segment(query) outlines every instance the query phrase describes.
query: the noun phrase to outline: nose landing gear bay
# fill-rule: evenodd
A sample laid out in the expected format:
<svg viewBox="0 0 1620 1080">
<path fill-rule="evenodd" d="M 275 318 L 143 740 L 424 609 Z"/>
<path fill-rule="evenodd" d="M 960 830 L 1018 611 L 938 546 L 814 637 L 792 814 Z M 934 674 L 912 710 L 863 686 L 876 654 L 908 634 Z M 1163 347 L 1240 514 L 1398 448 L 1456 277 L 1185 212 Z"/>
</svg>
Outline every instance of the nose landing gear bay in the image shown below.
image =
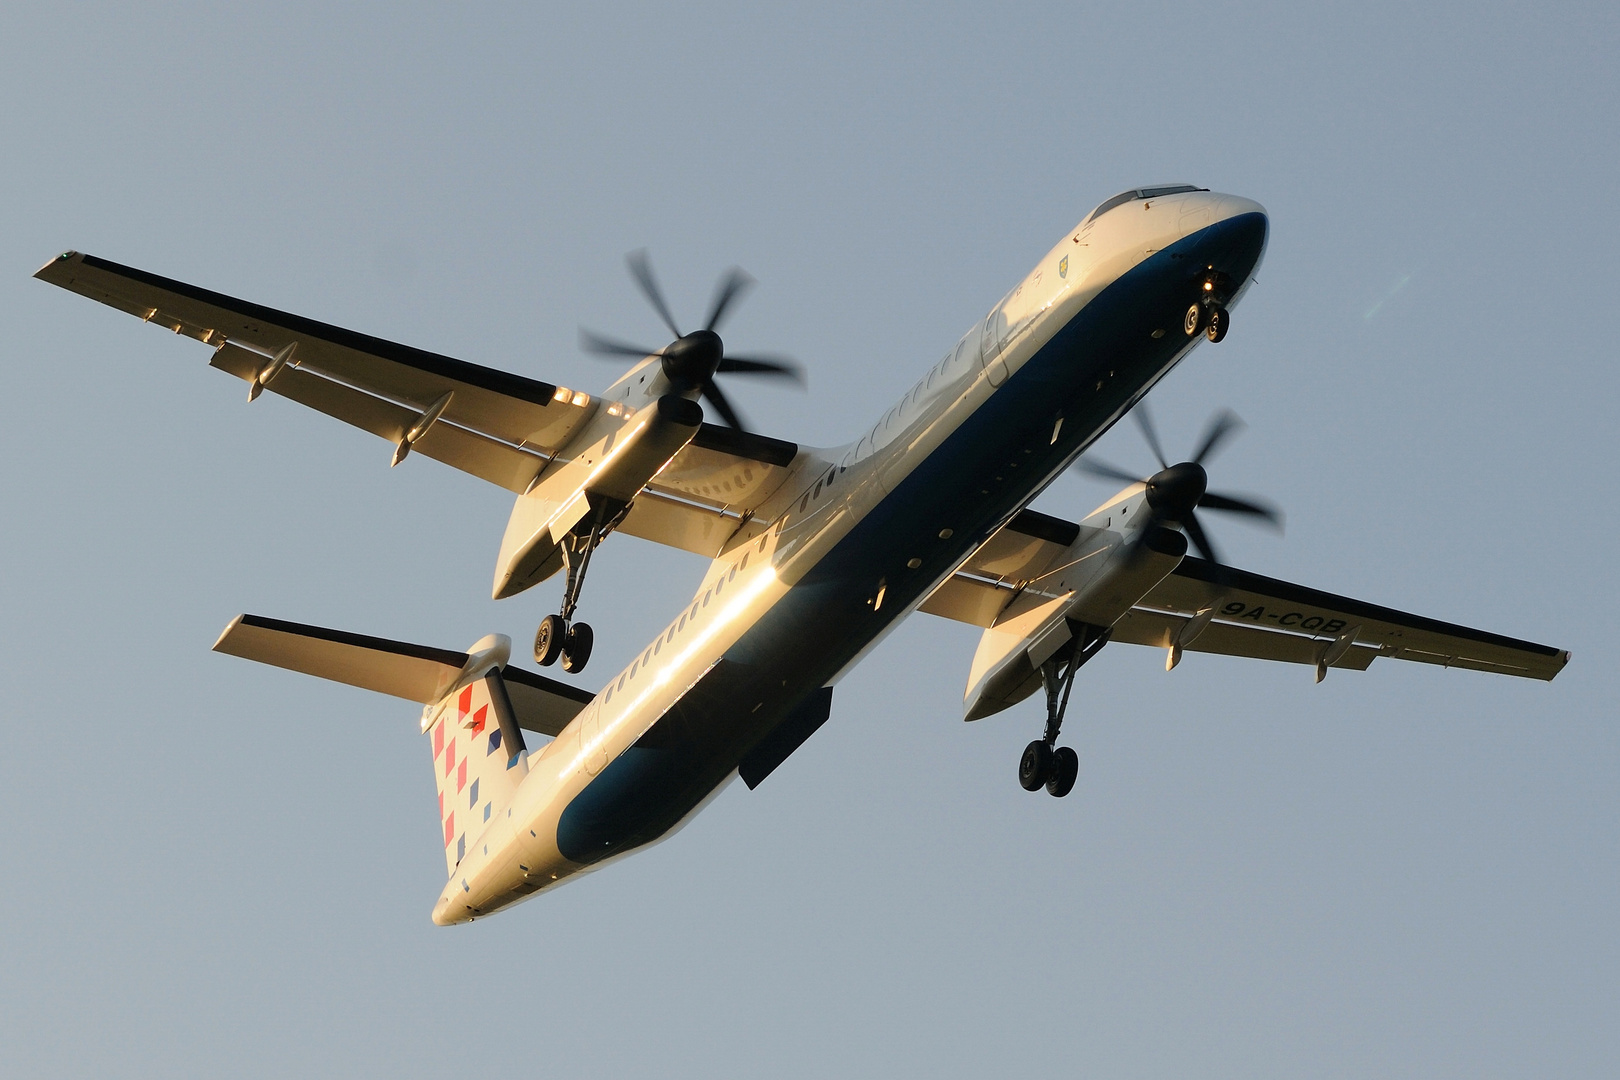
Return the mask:
<svg viewBox="0 0 1620 1080">
<path fill-rule="evenodd" d="M 1227 275 L 1212 270 L 1202 281 L 1200 296 L 1187 310 L 1184 317 L 1184 333 L 1191 338 L 1202 332 L 1213 344 L 1224 340 L 1230 326 L 1230 317 L 1225 304 L 1230 294 L 1230 280 Z"/>
</svg>

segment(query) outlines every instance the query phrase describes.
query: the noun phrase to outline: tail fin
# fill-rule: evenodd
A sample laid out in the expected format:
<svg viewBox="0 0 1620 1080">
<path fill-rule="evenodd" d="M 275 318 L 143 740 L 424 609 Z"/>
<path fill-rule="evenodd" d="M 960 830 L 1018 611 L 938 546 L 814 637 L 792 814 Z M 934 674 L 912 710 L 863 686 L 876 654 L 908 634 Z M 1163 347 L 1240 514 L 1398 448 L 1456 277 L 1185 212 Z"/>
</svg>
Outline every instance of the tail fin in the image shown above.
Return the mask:
<svg viewBox="0 0 1620 1080">
<path fill-rule="evenodd" d="M 453 874 L 466 849 L 469 832 L 475 840 L 497 809 L 505 808 L 527 771 L 527 754 L 500 672 L 492 669 L 479 680 L 454 691 L 424 711 L 424 725 L 431 738 L 448 872 Z"/>
<path fill-rule="evenodd" d="M 587 692 L 507 665 L 511 642 L 504 636 L 490 635 L 462 653 L 243 614 L 226 627 L 213 650 L 424 703 L 421 730 L 430 737 L 448 870 L 453 873 L 468 844 L 509 801 L 528 768 L 523 729 L 554 737 L 593 697 Z"/>
</svg>

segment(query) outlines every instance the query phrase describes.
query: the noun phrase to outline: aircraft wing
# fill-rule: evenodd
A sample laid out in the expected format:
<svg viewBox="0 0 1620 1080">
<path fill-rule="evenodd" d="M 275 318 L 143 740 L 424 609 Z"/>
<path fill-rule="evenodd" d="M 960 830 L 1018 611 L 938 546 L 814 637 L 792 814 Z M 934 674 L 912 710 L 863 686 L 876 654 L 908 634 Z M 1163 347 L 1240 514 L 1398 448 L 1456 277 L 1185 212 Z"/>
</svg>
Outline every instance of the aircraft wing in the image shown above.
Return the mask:
<svg viewBox="0 0 1620 1080">
<path fill-rule="evenodd" d="M 285 347 L 295 345 L 291 358 L 263 387 L 399 444 L 435 406 L 441 410 L 409 448 L 516 492 L 522 492 L 552 456 L 594 412 L 592 398 L 546 383 L 421 350 L 238 299 L 85 254 L 67 252 L 40 269 L 34 276 L 215 347 L 211 365 L 252 383 Z"/>
<path fill-rule="evenodd" d="M 454 686 L 470 659 L 470 654 L 246 614 L 231 621 L 213 647 L 215 651 L 422 703 L 434 703 Z M 500 670 L 519 727 L 555 737 L 592 699 L 591 693 L 509 664 Z"/>
<path fill-rule="evenodd" d="M 1310 664 L 1318 663 L 1342 639 L 1349 648 L 1329 661 L 1330 666 L 1365 669 L 1377 656 L 1546 680 L 1554 678 L 1570 659 L 1567 651 L 1378 606 L 1229 567 L 1217 567 L 1189 555 L 1116 626 L 1112 640 L 1167 647 L 1198 612 L 1214 609 L 1206 629 L 1183 647 L 1191 651 L 1207 651 Z"/>
<path fill-rule="evenodd" d="M 520 494 L 594 414 L 597 402 L 590 395 L 385 340 L 235 298 L 85 254 L 67 252 L 42 268 L 34 276 L 215 347 L 211 365 L 255 385 L 282 350 L 295 346 L 286 363 L 263 383 L 263 389 L 299 402 L 399 445 L 419 427 L 408 448 Z M 714 557 L 738 525 L 784 479 L 798 449 L 795 444 L 705 423 L 640 497 L 619 531 Z"/>
<path fill-rule="evenodd" d="M 1568 661 L 1569 652 L 1367 603 L 1229 567 L 1215 568 L 1202 559 L 1187 555 L 1170 575 L 1144 596 L 1114 625 L 1110 641 L 1168 648 L 1179 641 L 1184 650 L 1364 670 L 1379 656 L 1547 680 L 1553 679 Z M 920 611 L 987 628 L 1028 583 L 1051 571 L 1079 534 L 1079 525 L 1027 510 L 1016 516 L 921 603 Z"/>
</svg>

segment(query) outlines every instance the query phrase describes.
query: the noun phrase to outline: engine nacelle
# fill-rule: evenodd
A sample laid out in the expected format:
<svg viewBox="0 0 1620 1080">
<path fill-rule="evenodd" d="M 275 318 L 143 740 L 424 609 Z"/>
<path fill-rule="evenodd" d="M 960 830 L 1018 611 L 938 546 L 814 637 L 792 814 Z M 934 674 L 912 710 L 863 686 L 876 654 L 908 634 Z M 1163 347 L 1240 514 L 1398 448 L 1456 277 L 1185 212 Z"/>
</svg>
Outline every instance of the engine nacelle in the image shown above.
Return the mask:
<svg viewBox="0 0 1620 1080">
<path fill-rule="evenodd" d="M 590 524 L 592 512 L 622 510 L 693 438 L 702 422 L 702 409 L 696 402 L 674 394 L 668 394 L 624 418 L 600 416 L 547 469 L 533 488 L 517 499 L 502 542 L 495 574 L 493 595 L 496 600 L 512 596 L 550 577 L 564 565 L 559 544 L 577 526 Z"/>
<path fill-rule="evenodd" d="M 1179 531 L 1152 525 L 1145 535 L 1102 528 L 1086 529 L 1056 564 L 1065 567 L 1052 582 L 1042 581 L 1013 602 L 982 635 L 970 672 L 964 703 L 964 720 L 974 720 L 992 715 L 1020 702 L 1041 688 L 1040 666 L 1076 637 L 1081 624 L 1109 628 L 1180 563 L 1187 550 L 1187 540 Z"/>
</svg>

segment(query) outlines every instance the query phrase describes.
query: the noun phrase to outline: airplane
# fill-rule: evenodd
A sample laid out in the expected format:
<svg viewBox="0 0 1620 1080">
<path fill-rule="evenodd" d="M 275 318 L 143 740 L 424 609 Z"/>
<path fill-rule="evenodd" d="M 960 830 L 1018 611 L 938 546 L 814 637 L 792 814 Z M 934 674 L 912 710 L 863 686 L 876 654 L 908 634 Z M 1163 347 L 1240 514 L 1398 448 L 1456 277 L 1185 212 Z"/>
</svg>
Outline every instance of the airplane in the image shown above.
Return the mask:
<svg viewBox="0 0 1620 1080">
<path fill-rule="evenodd" d="M 586 334 L 588 349 L 636 358 L 628 373 L 597 396 L 341 329 L 72 251 L 50 262 L 35 276 L 214 347 L 210 364 L 248 382 L 250 401 L 269 390 L 388 439 L 395 465 L 416 452 L 510 489 L 518 496 L 498 553 L 493 595 L 506 598 L 565 571 L 564 605 L 536 633 L 535 660 L 578 672 L 590 653 L 590 628 L 572 621 L 592 551 L 614 531 L 699 553 L 712 560 L 691 602 L 596 693 L 513 665 L 509 638 L 491 634 L 462 653 L 247 614 L 230 622 L 215 650 L 420 702 L 421 730 L 432 748 L 449 878 L 430 915 L 440 926 L 480 919 L 671 835 L 736 779 L 755 789 L 829 718 L 834 685 L 907 615 L 918 610 L 981 629 L 964 696 L 964 720 L 981 720 L 1044 691 L 1046 729 L 1020 756 L 1019 784 L 1062 797 L 1076 784 L 1078 753 L 1058 742 L 1077 671 L 1108 643 L 1163 648 L 1169 669 L 1189 650 L 1294 663 L 1315 671 L 1362 670 L 1381 657 L 1551 681 L 1568 661 L 1569 652 L 1410 614 L 1247 572 L 1220 562 L 1196 511 L 1233 511 L 1264 522 L 1278 517 L 1265 503 L 1209 491 L 1206 462 L 1238 425 L 1219 415 L 1188 460 L 1170 464 L 1139 401 L 1197 345 L 1221 342 L 1265 252 L 1270 222 L 1260 203 L 1182 183 L 1130 189 L 1098 205 L 854 443 L 827 450 L 747 432 L 715 379 L 723 374 L 793 375 L 783 360 L 729 356 L 715 328 L 748 281 L 736 272 L 722 281 L 703 329 L 681 333 L 643 255 L 630 268 L 675 339 L 653 351 Z M 1129 483 L 1079 522 L 1035 512 L 1027 504 L 1132 408 L 1160 468 L 1145 478 L 1093 462 L 1092 470 Z M 705 423 L 701 398 L 726 422 Z"/>
</svg>

